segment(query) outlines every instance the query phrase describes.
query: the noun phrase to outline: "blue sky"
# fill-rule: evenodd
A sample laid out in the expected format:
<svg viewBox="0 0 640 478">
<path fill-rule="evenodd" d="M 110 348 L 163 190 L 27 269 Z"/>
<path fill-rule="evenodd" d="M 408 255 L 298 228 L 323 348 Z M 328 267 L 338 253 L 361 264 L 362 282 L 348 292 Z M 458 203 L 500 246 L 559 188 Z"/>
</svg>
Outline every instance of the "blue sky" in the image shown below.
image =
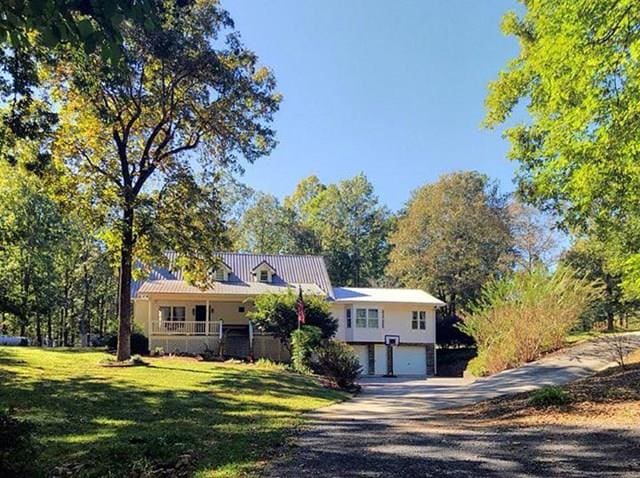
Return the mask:
<svg viewBox="0 0 640 478">
<path fill-rule="evenodd" d="M 487 84 L 517 51 L 516 39 L 503 36 L 499 29 L 500 17 L 507 11 L 518 7 L 515 0 L 410 0 L 394 1 L 368 0 L 223 0 L 247 46 L 257 52 L 263 63 L 274 70 L 284 100 L 275 120 L 279 145 L 271 155 L 249 166 L 242 180 L 254 188 L 283 197 L 291 192 L 301 178 L 315 173 L 324 182 L 332 182 L 364 172 L 373 183 L 381 201 L 395 211 L 402 206 L 412 190 L 444 173 L 456 170 L 476 169 L 499 180 L 504 191 L 512 191 L 514 164 L 506 159 L 507 144 L 499 132 L 481 129 Z"/>
</svg>

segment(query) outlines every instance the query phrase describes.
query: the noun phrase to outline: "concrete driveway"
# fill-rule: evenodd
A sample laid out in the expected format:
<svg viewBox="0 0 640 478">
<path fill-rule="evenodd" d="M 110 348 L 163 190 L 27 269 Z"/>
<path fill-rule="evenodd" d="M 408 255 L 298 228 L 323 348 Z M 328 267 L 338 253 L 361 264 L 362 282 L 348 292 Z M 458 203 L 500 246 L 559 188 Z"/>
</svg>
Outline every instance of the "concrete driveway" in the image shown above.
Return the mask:
<svg viewBox="0 0 640 478">
<path fill-rule="evenodd" d="M 474 380 L 435 378 L 364 378 L 362 393 L 354 399 L 319 410 L 309 416 L 309 424 L 300 434 L 293 452 L 266 471 L 266 477 L 306 476 L 365 477 L 455 476 L 510 476 L 517 477 L 540 476 L 640 476 L 640 459 L 635 463 L 629 463 L 627 451 L 636 448 L 640 457 L 640 430 L 566 429 L 495 429 L 477 428 L 449 417 L 443 409 L 467 405 L 501 395 L 521 392 L 547 385 L 562 384 L 591 374 L 614 364 L 612 346 L 604 340 L 596 340 L 550 355 L 539 361 L 483 379 Z M 628 334 L 626 347 L 628 351 L 640 348 L 640 333 Z M 618 453 L 618 447 L 625 449 L 624 459 Z"/>
</svg>

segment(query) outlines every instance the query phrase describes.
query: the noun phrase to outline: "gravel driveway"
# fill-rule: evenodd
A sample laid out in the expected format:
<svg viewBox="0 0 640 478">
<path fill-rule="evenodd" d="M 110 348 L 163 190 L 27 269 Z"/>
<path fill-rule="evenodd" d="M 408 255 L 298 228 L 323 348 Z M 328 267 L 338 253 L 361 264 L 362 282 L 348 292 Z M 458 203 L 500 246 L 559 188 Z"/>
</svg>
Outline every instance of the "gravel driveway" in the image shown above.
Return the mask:
<svg viewBox="0 0 640 478">
<path fill-rule="evenodd" d="M 521 392 L 549 384 L 561 384 L 586 376 L 612 364 L 611 346 L 601 339 L 576 346 L 566 351 L 550 355 L 539 361 L 480 380 L 432 378 L 426 380 L 417 378 L 401 379 L 368 378 L 363 380 L 363 392 L 354 399 L 319 410 L 309 416 L 308 426 L 301 432 L 293 449 L 282 459 L 276 461 L 264 474 L 269 477 L 321 476 L 326 477 L 411 477 L 416 476 L 499 477 L 582 477 L 591 476 L 640 477 L 640 426 L 631 428 L 486 426 L 460 417 L 448 409 L 474 403 L 500 395 Z M 640 333 L 629 334 L 628 349 L 640 348 Z"/>
</svg>

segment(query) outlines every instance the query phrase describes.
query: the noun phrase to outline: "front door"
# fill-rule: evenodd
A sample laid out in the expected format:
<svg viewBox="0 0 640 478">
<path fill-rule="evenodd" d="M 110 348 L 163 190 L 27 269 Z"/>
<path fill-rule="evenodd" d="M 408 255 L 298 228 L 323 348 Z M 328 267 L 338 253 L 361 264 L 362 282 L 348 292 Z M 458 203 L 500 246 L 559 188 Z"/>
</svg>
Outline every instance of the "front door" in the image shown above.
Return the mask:
<svg viewBox="0 0 640 478">
<path fill-rule="evenodd" d="M 202 321 L 202 322 L 206 321 L 206 305 L 196 305 L 195 308 L 195 320 L 198 321 Z"/>
<path fill-rule="evenodd" d="M 195 305 L 195 320 L 200 323 L 195 323 L 195 328 L 198 334 L 205 334 L 208 332 L 205 330 L 206 326 L 206 305 Z"/>
</svg>

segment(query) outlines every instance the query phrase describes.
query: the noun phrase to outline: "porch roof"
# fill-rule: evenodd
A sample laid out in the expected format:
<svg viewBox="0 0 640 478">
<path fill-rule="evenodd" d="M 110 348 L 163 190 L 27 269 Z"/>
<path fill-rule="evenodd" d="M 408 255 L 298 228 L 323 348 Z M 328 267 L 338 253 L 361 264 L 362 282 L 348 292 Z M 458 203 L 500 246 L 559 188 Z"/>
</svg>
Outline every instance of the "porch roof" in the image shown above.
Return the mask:
<svg viewBox="0 0 640 478">
<path fill-rule="evenodd" d="M 291 284 L 285 285 L 269 283 L 255 282 L 217 282 L 210 288 L 203 290 L 195 286 L 190 285 L 184 281 L 180 280 L 148 280 L 141 285 L 137 293 L 138 297 L 150 294 L 187 294 L 230 295 L 253 296 L 266 293 L 284 293 L 288 291 L 296 292 L 300 286 L 305 294 L 325 296 L 328 294 L 315 284 Z"/>
</svg>

